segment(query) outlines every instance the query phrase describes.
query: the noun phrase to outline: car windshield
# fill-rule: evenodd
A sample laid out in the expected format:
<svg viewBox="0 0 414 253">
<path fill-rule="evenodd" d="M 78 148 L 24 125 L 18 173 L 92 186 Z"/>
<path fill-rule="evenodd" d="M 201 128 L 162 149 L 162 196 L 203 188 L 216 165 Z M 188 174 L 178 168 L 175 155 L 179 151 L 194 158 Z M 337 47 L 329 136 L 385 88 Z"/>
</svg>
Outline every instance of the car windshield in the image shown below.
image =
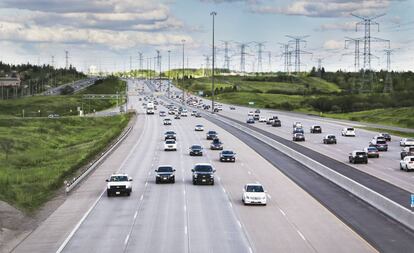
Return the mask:
<svg viewBox="0 0 414 253">
<path fill-rule="evenodd" d="M 213 135 L 217 134 L 216 133 L 215 131 L 209 131 L 208 134 Z"/>
<path fill-rule="evenodd" d="M 176 133 L 172 131 L 169 131 L 164 134 L 169 135 L 174 135 Z"/>
<path fill-rule="evenodd" d="M 199 165 L 195 166 L 194 170 L 198 172 L 212 172 L 213 170 L 211 166 L 209 165 Z"/>
<path fill-rule="evenodd" d="M 335 139 L 335 136 L 333 135 L 328 135 L 327 138 L 330 139 Z"/>
<path fill-rule="evenodd" d="M 202 149 L 201 148 L 201 146 L 197 145 L 194 145 L 190 148 L 196 150 Z"/>
<path fill-rule="evenodd" d="M 173 170 L 173 168 L 169 166 L 162 166 L 164 167 L 159 167 L 158 170 L 158 172 L 172 172 Z"/>
<path fill-rule="evenodd" d="M 233 154 L 233 151 L 227 150 L 226 150 L 221 153 L 223 154 Z"/>
<path fill-rule="evenodd" d="M 362 156 L 367 154 L 364 152 L 356 152 L 357 157 L 358 156 Z"/>
<path fill-rule="evenodd" d="M 386 144 L 386 141 L 381 140 L 377 140 L 377 144 Z"/>
<path fill-rule="evenodd" d="M 246 191 L 249 192 L 264 192 L 264 190 L 262 186 L 258 185 L 249 185 L 246 187 Z"/>
<path fill-rule="evenodd" d="M 128 177 L 126 176 L 111 176 L 110 180 L 111 182 L 115 182 L 128 181 Z"/>
<path fill-rule="evenodd" d="M 165 144 L 175 144 L 175 141 L 171 140 L 169 140 L 165 142 L 167 143 Z"/>
<path fill-rule="evenodd" d="M 319 126 L 314 126 L 315 129 L 319 129 L 321 127 Z"/>
<path fill-rule="evenodd" d="M 374 152 L 378 151 L 377 148 L 373 147 L 370 147 L 366 149 L 369 151 Z"/>
<path fill-rule="evenodd" d="M 203 125 L 196 125 L 196 127 L 203 127 Z"/>
<path fill-rule="evenodd" d="M 347 131 L 354 131 L 354 128 L 347 128 Z"/>
</svg>

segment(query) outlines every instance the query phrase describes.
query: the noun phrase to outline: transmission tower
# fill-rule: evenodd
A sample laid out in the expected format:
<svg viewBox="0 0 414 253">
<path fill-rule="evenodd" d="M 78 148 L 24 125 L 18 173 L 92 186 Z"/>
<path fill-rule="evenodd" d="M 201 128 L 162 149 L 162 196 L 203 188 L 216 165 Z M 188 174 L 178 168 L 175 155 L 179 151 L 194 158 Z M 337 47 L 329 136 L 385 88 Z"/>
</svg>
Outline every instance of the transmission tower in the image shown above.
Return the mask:
<svg viewBox="0 0 414 253">
<path fill-rule="evenodd" d="M 291 38 L 290 43 L 294 43 L 295 44 L 295 48 L 293 51 L 293 53 L 295 57 L 295 72 L 298 73 L 300 72 L 301 60 L 301 55 L 304 54 L 312 54 L 309 52 L 301 50 L 301 43 L 306 43 L 306 39 L 305 41 L 304 39 L 310 36 L 292 36 L 288 35 L 285 37 Z"/>
<path fill-rule="evenodd" d="M 224 61 L 223 68 L 229 70 L 230 70 L 230 63 L 229 48 L 229 44 L 232 42 L 230 41 L 222 41 L 224 44 Z"/>
<path fill-rule="evenodd" d="M 210 66 L 210 55 L 203 55 L 205 58 L 205 72 L 204 70 L 205 74 L 206 75 L 210 75 L 208 74 L 205 73 L 207 73 L 209 72 Z"/>
<path fill-rule="evenodd" d="M 143 53 L 142 52 L 138 52 L 139 58 L 139 70 L 142 70 L 143 68 Z"/>
<path fill-rule="evenodd" d="M 51 58 L 51 63 L 53 69 L 54 67 L 54 63 L 55 65 L 54 59 L 54 55 L 52 55 Z"/>
<path fill-rule="evenodd" d="M 291 51 L 289 49 L 289 44 L 287 43 L 285 44 L 281 43 L 277 43 L 280 44 L 283 50 L 283 53 L 280 55 L 284 57 L 284 72 L 290 74 L 291 58 Z"/>
<path fill-rule="evenodd" d="M 359 16 L 351 13 L 351 15 L 357 18 L 361 19 L 361 21 L 357 23 L 356 24 L 356 31 L 358 31 L 358 27 L 360 26 L 364 26 L 364 36 L 362 39 L 364 46 L 363 54 L 364 58 L 363 66 L 364 70 L 371 70 L 371 59 L 373 55 L 372 56 L 371 49 L 371 43 L 374 42 L 387 42 L 389 48 L 389 40 L 387 40 L 371 36 L 371 26 L 377 26 L 379 33 L 379 25 L 380 24 L 375 21 L 374 20 L 385 15 L 386 14 L 381 14 L 373 17 L 369 17 Z"/>
<path fill-rule="evenodd" d="M 354 43 L 354 48 L 355 46 L 354 53 L 354 71 L 357 72 L 360 70 L 360 43 L 361 39 L 357 38 L 352 38 L 346 37 L 345 44 L 345 49 L 348 49 L 350 43 Z"/>
<path fill-rule="evenodd" d="M 246 52 L 246 48 L 249 47 L 250 42 L 248 43 L 236 43 L 239 45 L 240 49 L 240 71 L 241 73 L 245 73 L 246 71 L 246 55 L 250 55 Z"/>
<path fill-rule="evenodd" d="M 262 59 L 263 49 L 266 42 L 253 42 L 256 44 L 257 48 L 257 62 L 258 60 L 257 71 L 255 72 L 263 72 L 262 65 Z"/>
<path fill-rule="evenodd" d="M 272 72 L 272 64 L 271 66 L 272 58 L 271 60 L 272 56 L 272 52 L 271 51 L 267 51 L 268 57 L 268 71 L 271 72 Z"/>
<path fill-rule="evenodd" d="M 68 69 L 69 67 L 69 53 L 66 49 L 65 54 L 65 69 Z"/>
<path fill-rule="evenodd" d="M 383 91 L 384 93 L 388 93 L 393 91 L 393 85 L 391 73 L 391 54 L 396 50 L 394 49 L 385 49 L 384 51 L 386 55 L 386 59 L 387 63 L 386 64 L 386 68 L 387 72 L 384 84 L 384 88 Z"/>
</svg>

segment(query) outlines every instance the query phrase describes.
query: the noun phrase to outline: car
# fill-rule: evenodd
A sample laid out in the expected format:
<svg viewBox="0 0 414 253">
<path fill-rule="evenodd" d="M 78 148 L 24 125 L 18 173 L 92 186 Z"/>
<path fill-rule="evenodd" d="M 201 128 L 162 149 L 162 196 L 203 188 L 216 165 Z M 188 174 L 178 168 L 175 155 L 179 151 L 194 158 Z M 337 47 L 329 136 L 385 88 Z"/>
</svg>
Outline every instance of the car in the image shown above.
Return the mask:
<svg viewBox="0 0 414 253">
<path fill-rule="evenodd" d="M 172 123 L 171 119 L 167 118 L 166 117 L 163 121 L 163 124 L 166 125 L 171 125 Z"/>
<path fill-rule="evenodd" d="M 176 137 L 176 133 L 174 131 L 168 130 L 170 131 L 166 131 L 164 134 L 164 140 L 172 139 L 174 140 L 178 139 Z"/>
<path fill-rule="evenodd" d="M 195 126 L 195 131 L 204 131 L 204 129 L 203 125 L 198 124 L 198 125 Z"/>
<path fill-rule="evenodd" d="M 242 201 L 244 205 L 254 204 L 265 205 L 267 204 L 267 199 L 266 192 L 261 184 L 257 183 L 249 183 L 244 186 L 243 189 Z"/>
<path fill-rule="evenodd" d="M 266 122 L 267 121 L 266 117 L 262 116 L 259 117 L 259 122 Z"/>
<path fill-rule="evenodd" d="M 223 150 L 223 143 L 217 138 L 213 139 L 213 140 L 210 145 L 210 149 L 213 150 Z"/>
<path fill-rule="evenodd" d="M 159 114 L 160 117 L 165 117 L 166 116 L 166 112 L 164 111 L 160 111 Z"/>
<path fill-rule="evenodd" d="M 195 116 L 197 118 L 198 118 L 202 117 L 200 112 L 197 112 Z"/>
<path fill-rule="evenodd" d="M 222 150 L 224 151 L 220 152 L 219 157 L 221 162 L 225 162 L 227 161 L 231 162 L 235 162 L 236 158 L 236 153 L 231 150 Z"/>
<path fill-rule="evenodd" d="M 304 134 L 304 132 L 303 128 L 298 127 L 294 127 L 296 128 L 293 128 L 293 134 L 298 133 Z"/>
<path fill-rule="evenodd" d="M 216 131 L 211 130 L 207 132 L 206 135 L 206 139 L 208 140 L 212 140 L 216 138 L 217 138 L 218 134 Z"/>
<path fill-rule="evenodd" d="M 194 166 L 195 167 L 191 170 L 192 172 L 192 180 L 194 185 L 201 184 L 207 184 L 214 185 L 214 174 L 216 170 L 214 168 L 211 164 L 205 163 L 199 163 Z"/>
<path fill-rule="evenodd" d="M 177 146 L 176 141 L 172 139 L 169 139 L 165 141 L 164 146 L 164 151 L 175 151 L 177 150 Z"/>
<path fill-rule="evenodd" d="M 403 138 L 402 140 L 401 138 L 400 145 L 401 146 L 414 146 L 414 138 Z"/>
<path fill-rule="evenodd" d="M 188 115 L 188 113 L 186 109 L 183 109 L 181 113 L 182 118 L 183 117 L 187 117 Z"/>
<path fill-rule="evenodd" d="M 61 116 L 58 114 L 50 114 L 49 113 L 48 118 L 58 118 Z"/>
<path fill-rule="evenodd" d="M 387 151 L 388 149 L 388 145 L 386 141 L 384 141 L 386 140 L 382 138 L 378 138 L 376 139 L 372 139 L 369 144 L 369 146 L 372 146 L 377 148 L 379 152 L 380 151 Z"/>
<path fill-rule="evenodd" d="M 367 164 L 368 162 L 368 156 L 366 152 L 362 150 L 355 150 L 350 153 L 349 154 L 349 162 L 355 164 L 359 163 L 363 163 Z"/>
<path fill-rule="evenodd" d="M 120 195 L 125 194 L 129 197 L 132 191 L 132 185 L 131 181 L 134 181 L 127 174 L 123 174 L 119 173 L 120 174 L 113 174 L 108 178 L 110 179 L 106 179 L 107 184 L 107 188 L 106 193 L 107 191 L 107 196 L 110 197 L 116 195 Z"/>
<path fill-rule="evenodd" d="M 335 135 L 331 134 L 326 135 L 323 139 L 323 143 L 326 144 L 337 144 L 337 140 Z"/>
<path fill-rule="evenodd" d="M 237 109 L 233 106 L 230 106 L 230 110 L 235 110 Z"/>
<path fill-rule="evenodd" d="M 391 141 L 392 137 L 391 136 L 389 133 L 379 133 L 378 136 L 382 136 L 386 141 Z"/>
<path fill-rule="evenodd" d="M 322 133 L 322 128 L 318 125 L 312 125 L 310 129 L 310 133 Z"/>
<path fill-rule="evenodd" d="M 351 127 L 344 127 L 341 132 L 342 136 L 349 137 L 354 137 L 356 136 L 355 131 L 355 129 Z"/>
<path fill-rule="evenodd" d="M 256 109 L 255 112 L 256 114 L 260 114 L 261 113 L 260 109 Z"/>
<path fill-rule="evenodd" d="M 249 111 L 248 114 L 249 118 L 251 115 L 253 117 L 254 116 L 254 112 L 253 111 Z"/>
<path fill-rule="evenodd" d="M 293 123 L 293 128 L 303 128 L 303 126 L 301 122 L 296 121 L 296 122 Z"/>
<path fill-rule="evenodd" d="M 174 113 L 174 110 L 169 110 L 168 113 L 170 115 L 174 115 L 175 111 Z"/>
<path fill-rule="evenodd" d="M 181 119 L 180 114 L 176 114 L 174 118 L 175 119 L 180 119 L 180 117 Z"/>
<path fill-rule="evenodd" d="M 156 184 L 163 183 L 175 183 L 175 172 L 176 170 L 170 165 L 160 165 L 155 171 L 155 182 Z"/>
<path fill-rule="evenodd" d="M 192 145 L 189 149 L 189 155 L 192 156 L 201 156 L 203 155 L 203 151 L 202 151 L 203 149 L 201 145 Z"/>
<path fill-rule="evenodd" d="M 414 146 L 409 146 L 405 147 L 401 150 L 400 155 L 401 159 L 404 159 L 404 157 L 409 156 L 414 156 Z"/>
<path fill-rule="evenodd" d="M 305 141 L 305 137 L 303 133 L 294 133 L 293 136 L 293 141 Z"/>
<path fill-rule="evenodd" d="M 367 153 L 368 158 L 379 158 L 379 153 L 378 149 L 374 146 L 370 146 L 363 149 L 363 151 Z"/>
<path fill-rule="evenodd" d="M 197 112 L 198 111 L 193 110 L 191 113 L 191 116 L 195 116 Z"/>
<path fill-rule="evenodd" d="M 218 108 L 214 108 L 214 112 L 219 112 L 220 110 Z"/>
<path fill-rule="evenodd" d="M 254 118 L 253 117 L 249 117 L 248 119 L 247 117 L 246 123 L 249 124 L 254 124 L 255 122 Z"/>
<path fill-rule="evenodd" d="M 274 119 L 272 125 L 272 127 L 281 127 L 281 121 L 278 119 Z"/>
<path fill-rule="evenodd" d="M 272 125 L 274 121 L 274 118 L 273 117 L 269 117 L 266 121 L 267 126 L 268 125 Z"/>
<path fill-rule="evenodd" d="M 254 114 L 253 119 L 255 120 L 259 120 L 260 119 L 260 115 L 258 114 Z"/>
<path fill-rule="evenodd" d="M 414 170 L 414 156 L 408 156 L 404 157 L 400 162 L 400 169 L 403 170 L 409 171 L 410 170 Z"/>
</svg>

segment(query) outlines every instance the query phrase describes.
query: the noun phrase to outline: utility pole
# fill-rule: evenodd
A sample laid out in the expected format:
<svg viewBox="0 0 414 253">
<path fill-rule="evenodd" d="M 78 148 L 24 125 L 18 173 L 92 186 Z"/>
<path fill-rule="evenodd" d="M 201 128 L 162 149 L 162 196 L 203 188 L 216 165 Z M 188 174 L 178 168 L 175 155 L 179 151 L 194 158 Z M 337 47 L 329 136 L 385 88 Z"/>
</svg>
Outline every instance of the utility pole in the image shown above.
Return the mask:
<svg viewBox="0 0 414 253">
<path fill-rule="evenodd" d="M 293 36 L 287 35 L 286 37 L 293 39 L 288 42 L 296 44 L 295 45 L 294 53 L 295 57 L 295 71 L 297 74 L 300 73 L 301 59 L 301 54 L 311 54 L 311 53 L 301 50 L 301 43 L 306 43 L 305 38 L 310 37 L 308 36 Z"/>
<path fill-rule="evenodd" d="M 184 49 L 185 51 L 184 45 L 185 47 L 185 40 L 180 41 L 182 42 L 182 86 L 183 90 L 182 97 L 182 104 L 186 103 L 185 102 L 185 90 L 184 77 L 184 73 L 185 57 L 185 53 Z"/>
<path fill-rule="evenodd" d="M 214 11 L 209 14 L 212 16 L 212 58 L 213 56 L 212 63 L 212 113 L 214 113 L 214 80 L 215 62 L 215 29 L 215 16 L 218 14 Z"/>
<path fill-rule="evenodd" d="M 168 51 L 168 98 L 172 98 L 170 96 L 170 88 L 171 84 L 170 73 L 170 55 L 171 51 L 169 49 Z"/>
</svg>

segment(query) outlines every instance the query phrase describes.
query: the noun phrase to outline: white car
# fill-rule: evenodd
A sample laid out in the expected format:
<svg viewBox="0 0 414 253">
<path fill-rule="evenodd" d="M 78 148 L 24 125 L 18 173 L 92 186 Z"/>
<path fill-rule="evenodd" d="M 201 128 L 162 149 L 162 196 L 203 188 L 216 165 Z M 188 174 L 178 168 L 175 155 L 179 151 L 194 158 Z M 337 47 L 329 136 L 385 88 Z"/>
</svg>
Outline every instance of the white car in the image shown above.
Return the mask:
<svg viewBox="0 0 414 253">
<path fill-rule="evenodd" d="M 126 194 L 128 197 L 132 191 L 132 182 L 131 184 L 132 179 L 126 174 L 112 174 L 109 179 L 106 179 L 107 185 L 107 196 L 109 197 L 115 195 L 117 195 Z"/>
<path fill-rule="evenodd" d="M 195 127 L 195 131 L 204 131 L 204 129 L 203 125 L 196 125 Z"/>
<path fill-rule="evenodd" d="M 351 127 L 346 127 L 342 129 L 341 134 L 343 136 L 347 136 L 354 137 L 356 136 L 355 131 L 355 129 Z"/>
<path fill-rule="evenodd" d="M 177 145 L 175 140 L 171 139 L 167 139 L 164 144 L 164 151 L 176 151 L 177 149 Z"/>
<path fill-rule="evenodd" d="M 243 189 L 243 193 L 242 200 L 245 205 L 252 204 L 257 204 L 266 205 L 267 203 L 267 199 L 266 192 L 261 184 L 256 183 L 252 183 L 250 184 L 246 184 Z"/>
<path fill-rule="evenodd" d="M 248 116 L 254 116 L 254 112 L 253 111 L 249 111 L 251 112 L 248 112 Z"/>
<path fill-rule="evenodd" d="M 401 138 L 400 145 L 401 146 L 414 146 L 414 138 L 403 138 L 402 140 Z"/>
<path fill-rule="evenodd" d="M 166 125 L 171 125 L 172 123 L 171 119 L 167 118 L 166 117 L 163 121 L 163 124 Z"/>
<path fill-rule="evenodd" d="M 183 110 L 181 113 L 182 118 L 183 117 L 187 117 L 187 110 Z"/>
<path fill-rule="evenodd" d="M 303 128 L 303 126 L 301 122 L 294 122 L 293 124 L 293 128 Z"/>
<path fill-rule="evenodd" d="M 259 117 L 259 122 L 266 122 L 267 121 L 266 117 L 262 116 Z"/>
<path fill-rule="evenodd" d="M 404 159 L 400 161 L 400 169 L 403 170 L 409 171 L 410 170 L 414 170 L 414 156 L 408 156 L 404 157 Z"/>
</svg>

